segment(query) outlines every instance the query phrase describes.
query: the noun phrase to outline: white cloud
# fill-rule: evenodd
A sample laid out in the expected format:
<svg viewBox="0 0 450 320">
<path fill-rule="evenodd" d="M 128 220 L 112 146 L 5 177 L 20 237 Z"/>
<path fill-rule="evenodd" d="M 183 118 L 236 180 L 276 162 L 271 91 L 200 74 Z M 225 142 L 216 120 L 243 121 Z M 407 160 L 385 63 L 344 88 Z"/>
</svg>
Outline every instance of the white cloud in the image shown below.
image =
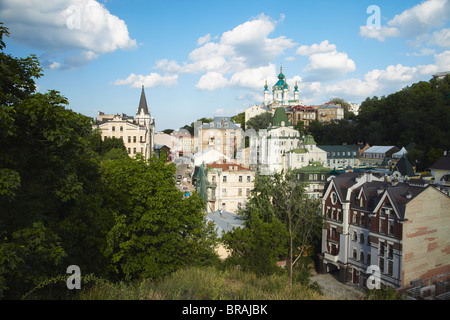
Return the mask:
<svg viewBox="0 0 450 320">
<path fill-rule="evenodd" d="M 157 73 L 151 73 L 148 75 L 137 75 L 132 73 L 125 79 L 119 79 L 114 82 L 114 85 L 129 85 L 134 88 L 139 88 L 143 85 L 148 88 L 152 87 L 161 86 L 165 86 L 169 87 L 177 85 L 178 81 L 178 75 L 171 75 L 163 76 Z"/>
<path fill-rule="evenodd" d="M 305 56 L 308 56 L 319 53 L 323 53 L 332 52 L 336 51 L 336 46 L 333 44 L 329 44 L 329 40 L 325 40 L 318 44 L 314 44 L 310 46 L 304 45 L 300 46 L 296 51 L 297 54 Z"/>
<path fill-rule="evenodd" d="M 441 47 L 450 48 L 450 30 L 449 28 L 445 28 L 440 30 L 433 33 L 429 42 L 431 44 L 433 44 L 437 45 Z"/>
<path fill-rule="evenodd" d="M 337 52 L 335 44 L 330 44 L 328 40 L 324 40 L 319 44 L 314 44 L 310 46 L 303 45 L 296 49 L 297 54 L 305 56 L 309 56 L 309 63 L 303 71 L 310 73 L 307 77 L 309 81 L 323 80 L 324 81 L 336 79 L 338 77 L 352 71 L 356 70 L 356 66 L 353 60 L 349 58 L 347 54 L 342 52 Z"/>
<path fill-rule="evenodd" d="M 49 67 L 51 69 L 56 69 L 60 68 L 61 64 L 57 62 L 54 62 L 50 64 Z"/>
<path fill-rule="evenodd" d="M 210 41 L 211 39 L 211 34 L 209 33 L 205 35 L 206 36 L 201 37 L 197 40 L 197 44 L 200 45 L 202 45 Z"/>
<path fill-rule="evenodd" d="M 360 26 L 360 35 L 364 37 L 378 39 L 379 41 L 383 41 L 387 38 L 390 37 L 399 37 L 401 34 L 400 30 L 394 27 L 389 27 L 383 26 L 379 29 L 368 26 Z"/>
<path fill-rule="evenodd" d="M 166 59 L 160 60 L 155 65 L 156 69 L 179 74 L 184 73 L 204 73 L 195 88 L 205 90 L 211 90 L 225 86 L 227 81 L 227 85 L 243 84 L 244 86 L 253 87 L 271 60 L 284 53 L 286 49 L 294 47 L 295 43 L 291 39 L 281 36 L 274 38 L 269 38 L 269 34 L 273 32 L 277 22 L 262 14 L 255 18 L 245 22 L 228 31 L 224 32 L 217 41 L 213 41 L 209 34 L 197 40 L 199 47 L 190 52 L 187 60 L 181 64 L 175 61 L 170 61 Z M 250 75 L 257 76 L 253 80 L 249 79 Z M 231 77 L 230 83 L 226 79 L 226 75 Z M 212 83 L 206 83 L 209 79 Z M 282 15 L 280 21 L 284 20 Z"/>
<path fill-rule="evenodd" d="M 226 87 L 228 85 L 228 81 L 222 74 L 217 72 L 212 71 L 203 75 L 195 86 L 197 89 L 204 90 L 212 91 L 217 89 Z"/>
<path fill-rule="evenodd" d="M 120 49 L 130 49 L 136 47 L 136 41 L 130 38 L 125 22 L 109 12 L 103 5 L 94 0 L 53 0 L 43 1 L 11 0 L 3 0 L 0 12 L 0 19 L 10 28 L 12 39 L 21 43 L 44 51 L 46 56 L 63 55 L 66 59 L 60 69 L 68 69 L 84 65 L 103 54 L 110 53 Z M 76 55 L 68 57 L 69 52 Z"/>
<path fill-rule="evenodd" d="M 230 84 L 238 87 L 242 87 L 255 89 L 262 88 L 265 80 L 270 79 L 274 82 L 276 72 L 275 65 L 269 64 L 268 66 L 264 66 L 255 68 L 247 68 L 234 73 L 230 80 Z"/>
</svg>

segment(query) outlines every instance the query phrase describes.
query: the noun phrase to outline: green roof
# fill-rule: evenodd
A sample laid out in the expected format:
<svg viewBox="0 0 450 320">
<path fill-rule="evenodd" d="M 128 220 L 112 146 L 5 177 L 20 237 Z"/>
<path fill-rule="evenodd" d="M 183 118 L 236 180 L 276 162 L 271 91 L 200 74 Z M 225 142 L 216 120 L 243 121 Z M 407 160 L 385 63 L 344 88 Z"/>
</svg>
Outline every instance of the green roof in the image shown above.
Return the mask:
<svg viewBox="0 0 450 320">
<path fill-rule="evenodd" d="M 287 116 L 284 107 L 278 107 L 275 111 L 274 115 L 272 119 L 272 126 L 279 127 L 283 126 L 282 125 L 282 122 L 284 122 L 284 126 L 289 126 L 290 124 Z"/>
<path fill-rule="evenodd" d="M 308 150 L 304 148 L 299 148 L 295 149 L 288 151 L 292 153 L 301 154 L 308 153 Z"/>
<path fill-rule="evenodd" d="M 305 138 L 304 145 L 316 145 L 316 143 L 312 135 L 307 135 Z"/>
<path fill-rule="evenodd" d="M 319 162 L 314 162 L 309 165 L 305 167 L 300 168 L 295 170 L 295 172 L 300 173 L 321 173 L 328 174 L 332 172 L 333 171 L 332 169 L 323 167 L 321 163 Z"/>
</svg>

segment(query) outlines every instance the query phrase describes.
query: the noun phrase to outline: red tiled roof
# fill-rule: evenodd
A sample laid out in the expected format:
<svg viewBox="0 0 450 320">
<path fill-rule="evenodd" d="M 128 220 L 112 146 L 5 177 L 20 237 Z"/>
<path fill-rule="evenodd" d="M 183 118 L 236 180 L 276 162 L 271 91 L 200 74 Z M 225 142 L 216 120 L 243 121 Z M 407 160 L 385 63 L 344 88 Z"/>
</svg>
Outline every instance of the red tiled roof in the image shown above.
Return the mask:
<svg viewBox="0 0 450 320">
<path fill-rule="evenodd" d="M 213 162 L 215 163 L 209 164 L 208 163 L 207 168 L 219 168 L 223 170 L 224 171 L 249 171 L 249 169 L 244 167 L 240 164 L 228 163 L 219 163 Z"/>
</svg>

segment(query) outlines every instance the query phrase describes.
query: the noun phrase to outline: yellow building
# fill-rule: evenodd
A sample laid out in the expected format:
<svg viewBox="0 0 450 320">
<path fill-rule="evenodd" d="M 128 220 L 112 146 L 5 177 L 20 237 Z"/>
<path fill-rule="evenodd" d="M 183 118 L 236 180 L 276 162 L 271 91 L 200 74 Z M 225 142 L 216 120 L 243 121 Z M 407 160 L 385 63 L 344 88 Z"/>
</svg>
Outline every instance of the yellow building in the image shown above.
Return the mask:
<svg viewBox="0 0 450 320">
<path fill-rule="evenodd" d="M 146 159 L 150 158 L 153 151 L 154 143 L 155 121 L 148 108 L 143 85 L 139 105 L 136 113 L 136 117 L 128 116 L 125 114 L 118 114 L 114 115 L 101 112 L 98 113 L 98 118 L 94 126 L 94 128 L 100 129 L 102 140 L 112 137 L 122 139 L 129 155 L 134 156 L 138 153 L 142 154 Z"/>
</svg>

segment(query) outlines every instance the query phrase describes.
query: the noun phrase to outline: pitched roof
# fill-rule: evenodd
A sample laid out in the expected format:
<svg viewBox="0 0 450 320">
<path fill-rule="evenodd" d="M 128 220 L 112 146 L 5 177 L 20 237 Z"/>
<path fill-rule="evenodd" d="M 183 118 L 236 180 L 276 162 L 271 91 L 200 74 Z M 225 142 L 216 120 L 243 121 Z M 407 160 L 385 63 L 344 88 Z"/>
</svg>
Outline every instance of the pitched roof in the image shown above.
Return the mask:
<svg viewBox="0 0 450 320">
<path fill-rule="evenodd" d="M 444 156 L 436 162 L 429 168 L 431 169 L 446 170 L 450 170 L 450 155 L 445 155 L 447 156 Z"/>
<path fill-rule="evenodd" d="M 207 165 L 207 168 L 211 168 L 222 169 L 222 171 L 252 171 L 249 169 L 244 167 L 240 164 L 228 163 L 218 163 L 214 162 L 212 163 Z"/>
<path fill-rule="evenodd" d="M 290 124 L 286 114 L 285 109 L 284 107 L 278 107 L 275 111 L 274 115 L 272 119 L 272 126 L 274 126 L 278 127 L 282 126 L 282 122 L 284 122 L 284 126 L 289 126 Z"/>
<path fill-rule="evenodd" d="M 402 175 L 403 176 L 409 176 L 409 177 L 417 175 L 416 174 L 411 164 L 406 157 L 407 156 L 403 156 L 397 163 L 394 168 L 394 170 L 399 171 Z"/>
<path fill-rule="evenodd" d="M 138 109 L 137 114 L 140 114 L 142 109 L 143 113 L 144 111 L 144 114 L 149 114 L 149 112 L 148 108 L 145 94 L 144 89 L 144 85 L 142 85 L 142 88 L 140 100 Z"/>
</svg>

